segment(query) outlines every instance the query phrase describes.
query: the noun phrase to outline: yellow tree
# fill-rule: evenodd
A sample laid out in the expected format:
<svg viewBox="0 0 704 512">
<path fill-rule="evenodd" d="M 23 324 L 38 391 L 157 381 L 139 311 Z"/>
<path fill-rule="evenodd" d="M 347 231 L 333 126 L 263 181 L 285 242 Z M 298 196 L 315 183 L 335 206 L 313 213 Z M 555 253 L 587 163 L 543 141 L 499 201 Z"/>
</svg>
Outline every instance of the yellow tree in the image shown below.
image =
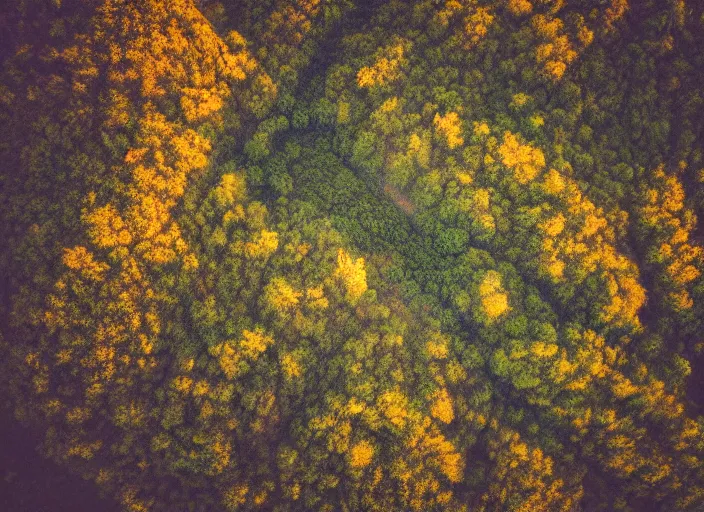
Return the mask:
<svg viewBox="0 0 704 512">
<path fill-rule="evenodd" d="M 299 304 L 299 300 L 303 294 L 295 289 L 283 278 L 278 277 L 273 279 L 265 288 L 264 293 L 264 297 L 267 304 L 280 314 L 286 314 Z"/>
<path fill-rule="evenodd" d="M 463 144 L 465 139 L 461 136 L 461 120 L 456 112 L 449 112 L 443 116 L 438 113 L 436 113 L 433 121 L 436 131 L 446 142 L 449 148 L 452 149 Z"/>
<path fill-rule="evenodd" d="M 357 258 L 355 261 L 347 252 L 340 248 L 337 257 L 337 268 L 335 272 L 335 276 L 341 279 L 345 287 L 347 295 L 347 299 L 353 303 L 357 301 L 367 289 L 367 283 L 365 266 L 365 262 L 363 258 Z"/>
<path fill-rule="evenodd" d="M 497 272 L 493 270 L 489 270 L 485 274 L 480 283 L 478 289 L 481 302 L 482 311 L 487 317 L 489 322 L 493 321 L 510 310 L 508 299 L 508 294 L 503 290 L 501 279 L 501 275 Z"/>
<path fill-rule="evenodd" d="M 529 144 L 521 144 L 519 137 L 507 130 L 504 134 L 503 141 L 498 150 L 503 165 L 512 170 L 517 181 L 523 185 L 531 181 L 542 171 L 545 166 L 545 158 L 543 152 Z"/>
<path fill-rule="evenodd" d="M 361 88 L 367 88 L 384 85 L 392 82 L 400 78 L 403 65 L 405 65 L 404 54 L 408 43 L 403 41 L 399 41 L 394 44 L 386 47 L 380 50 L 373 65 L 362 67 L 357 74 L 357 85 Z"/>
</svg>

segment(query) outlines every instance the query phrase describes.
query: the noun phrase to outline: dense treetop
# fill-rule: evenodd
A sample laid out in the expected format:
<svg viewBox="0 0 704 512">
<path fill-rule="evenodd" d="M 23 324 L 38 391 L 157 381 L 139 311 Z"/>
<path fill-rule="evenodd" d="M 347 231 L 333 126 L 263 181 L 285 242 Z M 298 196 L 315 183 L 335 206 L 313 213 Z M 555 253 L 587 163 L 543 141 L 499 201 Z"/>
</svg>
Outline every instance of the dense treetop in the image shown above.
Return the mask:
<svg viewBox="0 0 704 512">
<path fill-rule="evenodd" d="M 0 9 L 2 40 L 0 80 L 0 279 L 0 387 L 14 405 L 15 418 L 43 432 L 42 453 L 94 482 L 127 511 L 288 510 L 510 511 L 699 510 L 704 504 L 704 255 L 698 217 L 704 210 L 704 6 L 693 0 L 243 0 L 12 0 Z"/>
</svg>

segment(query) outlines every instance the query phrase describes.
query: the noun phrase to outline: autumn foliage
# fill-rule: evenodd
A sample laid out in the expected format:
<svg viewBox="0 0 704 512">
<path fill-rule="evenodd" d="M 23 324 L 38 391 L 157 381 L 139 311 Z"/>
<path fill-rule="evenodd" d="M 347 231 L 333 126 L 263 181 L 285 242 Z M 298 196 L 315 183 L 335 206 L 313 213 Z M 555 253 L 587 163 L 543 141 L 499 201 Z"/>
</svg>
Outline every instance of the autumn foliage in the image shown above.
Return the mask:
<svg viewBox="0 0 704 512">
<path fill-rule="evenodd" d="M 0 137 L 0 385 L 15 418 L 41 435 L 41 453 L 91 481 L 129 512 L 185 510 L 454 511 L 699 510 L 704 502 L 702 365 L 704 361 L 704 255 L 698 218 L 704 210 L 704 152 L 703 147 L 704 7 L 692 1 L 423 0 L 370 2 L 346 0 L 139 1 L 14 0 L 1 8 Z"/>
</svg>

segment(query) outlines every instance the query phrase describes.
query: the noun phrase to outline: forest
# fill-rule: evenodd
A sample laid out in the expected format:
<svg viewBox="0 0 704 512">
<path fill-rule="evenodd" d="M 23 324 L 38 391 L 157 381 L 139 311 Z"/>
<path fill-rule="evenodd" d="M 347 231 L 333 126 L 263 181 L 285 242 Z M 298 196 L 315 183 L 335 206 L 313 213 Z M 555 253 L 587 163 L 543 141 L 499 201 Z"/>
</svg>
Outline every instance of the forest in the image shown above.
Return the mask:
<svg viewBox="0 0 704 512">
<path fill-rule="evenodd" d="M 289 511 L 368 512 L 664 512 L 704 510 L 704 250 L 704 178 L 704 1 L 679 0 L 8 0 L 0 6 L 0 395 L 8 407 L 7 421 L 37 433 L 40 455 L 85 480 L 125 512 Z"/>
</svg>

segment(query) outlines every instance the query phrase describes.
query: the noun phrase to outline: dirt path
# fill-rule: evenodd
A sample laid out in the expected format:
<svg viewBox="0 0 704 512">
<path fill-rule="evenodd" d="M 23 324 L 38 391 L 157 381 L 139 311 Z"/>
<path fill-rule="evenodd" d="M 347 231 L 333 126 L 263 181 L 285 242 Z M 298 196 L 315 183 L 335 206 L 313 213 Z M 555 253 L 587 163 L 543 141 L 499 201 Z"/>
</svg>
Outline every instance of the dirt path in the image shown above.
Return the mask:
<svg viewBox="0 0 704 512">
<path fill-rule="evenodd" d="M 386 184 L 384 187 L 384 193 L 403 211 L 408 215 L 411 215 L 415 212 L 416 208 L 409 198 L 405 195 L 398 189 L 390 184 Z"/>
</svg>

